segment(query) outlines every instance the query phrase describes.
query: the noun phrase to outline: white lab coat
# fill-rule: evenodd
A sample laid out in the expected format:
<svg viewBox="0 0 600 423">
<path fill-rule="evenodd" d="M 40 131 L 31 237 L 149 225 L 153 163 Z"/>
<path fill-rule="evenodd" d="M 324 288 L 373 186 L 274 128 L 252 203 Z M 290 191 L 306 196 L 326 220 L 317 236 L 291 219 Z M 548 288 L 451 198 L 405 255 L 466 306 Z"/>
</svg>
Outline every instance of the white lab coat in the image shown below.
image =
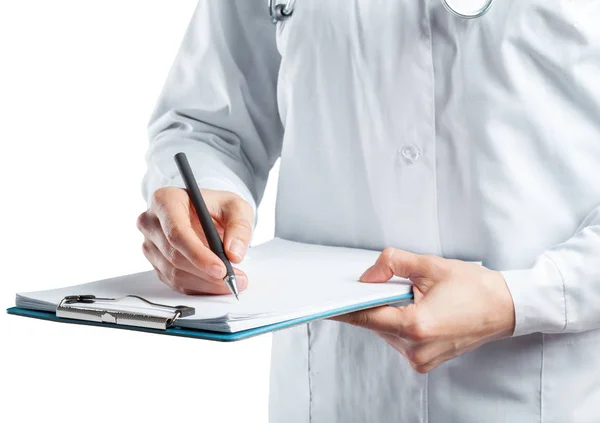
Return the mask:
<svg viewBox="0 0 600 423">
<path fill-rule="evenodd" d="M 150 144 L 143 192 L 148 200 L 155 189 L 169 185 L 182 186 L 172 156 L 185 150 L 203 187 L 235 191 L 254 205 L 260 201 L 271 165 L 281 156 L 276 223 L 276 236 L 299 241 L 375 249 L 391 246 L 417 252 L 475 261 L 503 272 L 516 306 L 516 328 L 514 337 L 486 345 L 444 364 L 425 376 L 413 372 L 403 357 L 370 331 L 329 321 L 318 322 L 274 334 L 271 398 L 272 423 L 448 422 L 600 422 L 600 7 L 600 0 L 501 0 L 481 19 L 463 20 L 448 13 L 438 0 L 296 0 L 294 13 L 285 23 L 270 24 L 264 0 L 200 1 L 150 124 Z"/>
</svg>

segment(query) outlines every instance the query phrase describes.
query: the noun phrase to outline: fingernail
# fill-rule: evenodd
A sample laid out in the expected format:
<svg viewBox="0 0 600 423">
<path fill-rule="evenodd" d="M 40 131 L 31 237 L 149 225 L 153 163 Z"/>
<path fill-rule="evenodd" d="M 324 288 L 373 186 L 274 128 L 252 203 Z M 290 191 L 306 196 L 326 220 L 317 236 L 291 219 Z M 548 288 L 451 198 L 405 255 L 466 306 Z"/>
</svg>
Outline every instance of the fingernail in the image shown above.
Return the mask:
<svg viewBox="0 0 600 423">
<path fill-rule="evenodd" d="M 225 275 L 224 274 L 223 267 L 215 264 L 211 265 L 208 271 L 209 275 L 215 278 L 220 278 Z"/>
<path fill-rule="evenodd" d="M 236 256 L 240 259 L 242 259 L 245 254 L 246 250 L 246 246 L 245 245 L 242 241 L 238 239 L 235 239 L 231 241 L 229 249 L 232 254 Z"/>
</svg>

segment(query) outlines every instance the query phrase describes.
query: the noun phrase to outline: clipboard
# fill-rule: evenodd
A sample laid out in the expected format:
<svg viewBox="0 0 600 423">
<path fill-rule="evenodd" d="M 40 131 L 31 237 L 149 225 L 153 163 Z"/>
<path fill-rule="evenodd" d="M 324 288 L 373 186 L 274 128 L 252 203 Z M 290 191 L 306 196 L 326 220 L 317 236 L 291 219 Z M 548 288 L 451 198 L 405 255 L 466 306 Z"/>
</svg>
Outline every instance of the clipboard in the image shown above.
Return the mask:
<svg viewBox="0 0 600 423">
<path fill-rule="evenodd" d="M 153 303 L 139 296 L 131 295 L 119 298 L 98 298 L 92 295 L 71 295 L 64 298 L 56 308 L 56 312 L 32 310 L 19 307 L 13 307 L 6 310 L 8 314 L 45 320 L 56 322 L 114 328 L 158 334 L 226 342 L 237 341 L 298 325 L 339 315 L 383 305 L 401 306 L 410 303 L 413 298 L 413 293 L 407 293 L 396 297 L 356 304 L 352 306 L 344 307 L 316 315 L 311 315 L 245 330 L 236 332 L 219 332 L 197 329 L 190 329 L 177 326 L 177 320 L 183 317 L 192 316 L 196 310 L 185 305 L 171 306 Z"/>
</svg>

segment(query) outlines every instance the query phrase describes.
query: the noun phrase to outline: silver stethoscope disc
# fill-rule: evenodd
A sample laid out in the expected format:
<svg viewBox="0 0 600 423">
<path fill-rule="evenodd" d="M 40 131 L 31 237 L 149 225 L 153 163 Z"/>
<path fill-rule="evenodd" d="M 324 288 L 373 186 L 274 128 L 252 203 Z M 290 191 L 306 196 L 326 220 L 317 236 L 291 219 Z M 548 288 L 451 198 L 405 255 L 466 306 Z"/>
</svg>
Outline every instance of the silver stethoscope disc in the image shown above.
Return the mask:
<svg viewBox="0 0 600 423">
<path fill-rule="evenodd" d="M 441 0 L 445 7 L 453 14 L 462 18 L 471 19 L 480 17 L 490 10 L 494 0 Z"/>
</svg>

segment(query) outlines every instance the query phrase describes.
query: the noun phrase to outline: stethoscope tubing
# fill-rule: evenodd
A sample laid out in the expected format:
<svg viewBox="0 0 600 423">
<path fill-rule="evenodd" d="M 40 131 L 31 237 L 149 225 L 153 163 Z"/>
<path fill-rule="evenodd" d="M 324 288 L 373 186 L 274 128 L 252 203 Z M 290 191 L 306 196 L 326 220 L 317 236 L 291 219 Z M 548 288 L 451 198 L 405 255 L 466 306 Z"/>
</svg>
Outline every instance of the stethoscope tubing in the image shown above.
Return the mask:
<svg viewBox="0 0 600 423">
<path fill-rule="evenodd" d="M 284 3 L 278 4 L 276 0 L 268 0 L 268 9 L 271 20 L 274 23 L 284 20 L 291 16 L 293 12 L 293 8 L 291 8 L 292 0 L 288 0 Z M 484 15 L 489 11 L 493 4 L 494 0 L 486 0 L 487 2 L 481 10 L 475 14 L 471 15 L 464 14 L 459 12 L 449 5 L 447 0 L 440 0 L 446 9 L 455 16 L 465 19 L 473 19 L 478 18 Z"/>
</svg>

